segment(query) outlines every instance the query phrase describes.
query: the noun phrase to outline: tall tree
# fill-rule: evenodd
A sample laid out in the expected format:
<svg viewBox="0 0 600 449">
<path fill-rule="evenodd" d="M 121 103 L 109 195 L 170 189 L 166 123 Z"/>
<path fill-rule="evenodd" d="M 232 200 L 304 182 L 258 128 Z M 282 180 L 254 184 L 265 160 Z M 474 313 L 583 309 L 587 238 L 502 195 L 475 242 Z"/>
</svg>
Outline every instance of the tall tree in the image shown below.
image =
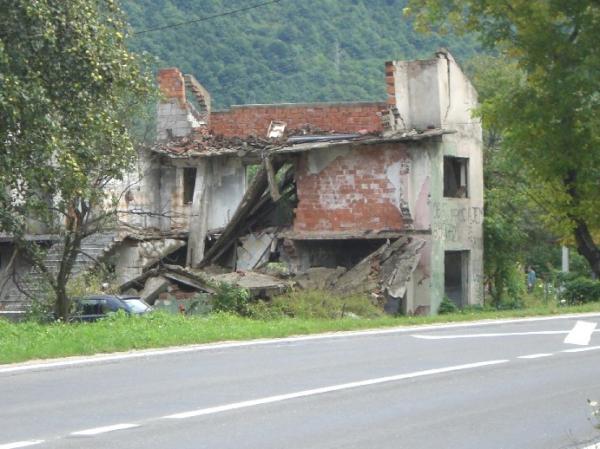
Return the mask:
<svg viewBox="0 0 600 449">
<path fill-rule="evenodd" d="M 506 2 L 491 0 L 412 0 L 408 12 L 416 13 L 418 26 L 422 28 L 440 27 L 463 32 L 474 32 L 485 45 L 514 59 L 525 75 L 522 81 L 511 86 L 507 94 L 490 98 L 483 103 L 482 110 L 503 136 L 502 146 L 509 153 L 514 165 L 526 173 L 532 193 L 548 212 L 548 223 L 565 238 L 570 234 L 575 241 L 578 251 L 586 259 L 595 275 L 600 277 L 600 249 L 593 233 L 600 229 L 600 79 L 600 53 L 597 49 L 597 37 L 600 32 L 600 4 L 593 0 L 566 1 L 558 0 L 513 0 Z"/>
<path fill-rule="evenodd" d="M 99 212 L 110 202 L 105 188 L 110 181 L 122 178 L 123 171 L 134 161 L 135 153 L 124 119 L 151 90 L 151 79 L 140 59 L 126 48 L 127 27 L 116 0 L 6 0 L 0 10 L 0 187 L 0 231 L 12 235 L 18 247 L 45 276 L 54 295 L 54 309 L 58 317 L 67 318 L 70 306 L 66 291 L 66 285 L 83 238 L 100 227 L 108 215 Z M 35 221 L 46 227 L 48 232 L 59 234 L 62 254 L 57 274 L 44 265 L 43 252 L 26 237 Z"/>
</svg>

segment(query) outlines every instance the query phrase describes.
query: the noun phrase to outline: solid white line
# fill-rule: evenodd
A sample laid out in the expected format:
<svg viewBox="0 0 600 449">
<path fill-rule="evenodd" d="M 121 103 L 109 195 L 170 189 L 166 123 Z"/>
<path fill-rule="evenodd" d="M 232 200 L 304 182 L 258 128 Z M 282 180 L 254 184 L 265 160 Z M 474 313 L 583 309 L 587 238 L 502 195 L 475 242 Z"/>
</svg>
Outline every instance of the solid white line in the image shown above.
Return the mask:
<svg viewBox="0 0 600 449">
<path fill-rule="evenodd" d="M 593 322 L 583 321 L 578 320 L 563 342 L 566 344 L 571 344 L 583 346 L 589 345 L 591 338 L 592 334 L 595 330 L 597 323 Z"/>
<path fill-rule="evenodd" d="M 591 351 L 596 350 L 600 350 L 600 346 L 590 346 L 592 347 L 576 348 L 564 350 L 561 352 L 568 353 L 573 353 Z"/>
<path fill-rule="evenodd" d="M 431 340 L 456 339 L 479 338 L 493 337 L 514 336 L 544 335 L 567 334 L 570 332 L 568 331 L 531 331 L 529 332 L 519 332 L 497 333 L 489 333 L 467 334 L 443 335 L 426 335 L 416 334 L 411 336 L 415 338 Z"/>
<path fill-rule="evenodd" d="M 554 354 L 550 353 L 537 353 L 539 354 L 535 354 L 519 356 L 516 358 L 523 359 L 534 359 L 552 356 Z"/>
<path fill-rule="evenodd" d="M 500 364 L 508 362 L 508 360 L 495 360 L 440 368 L 421 371 L 354 382 L 307 390 L 292 393 L 273 396 L 252 400 L 227 404 L 219 406 L 206 408 L 165 416 L 162 418 L 169 419 L 182 419 L 213 414 L 250 407 L 295 399 L 362 387 L 407 379 L 437 374 L 477 368 L 487 366 Z"/>
<path fill-rule="evenodd" d="M 581 449 L 600 449 L 600 442 L 596 442 L 598 443 L 596 443 Z"/>
<path fill-rule="evenodd" d="M 139 427 L 139 424 L 117 424 L 115 425 L 107 426 L 95 428 L 88 429 L 80 431 L 73 432 L 69 435 L 78 436 L 91 436 L 105 433 L 133 428 Z"/>
<path fill-rule="evenodd" d="M 32 440 L 28 441 L 24 441 L 5 444 L 0 444 L 0 449 L 14 449 L 26 447 L 35 445 L 43 443 L 46 440 Z"/>
<path fill-rule="evenodd" d="M 246 341 L 215 343 L 182 346 L 159 349 L 140 350 L 128 352 L 54 359 L 43 362 L 29 362 L 7 365 L 0 369 L 0 374 L 49 369 L 118 361 L 138 358 L 194 352 L 275 344 L 304 341 L 367 336 L 405 333 L 420 331 L 466 328 L 499 324 L 521 323 L 589 317 L 600 317 L 599 313 L 582 313 L 556 316 L 509 319 L 483 320 L 464 323 L 453 323 L 409 326 L 361 331 L 348 331 L 269 339 L 259 339 Z"/>
</svg>

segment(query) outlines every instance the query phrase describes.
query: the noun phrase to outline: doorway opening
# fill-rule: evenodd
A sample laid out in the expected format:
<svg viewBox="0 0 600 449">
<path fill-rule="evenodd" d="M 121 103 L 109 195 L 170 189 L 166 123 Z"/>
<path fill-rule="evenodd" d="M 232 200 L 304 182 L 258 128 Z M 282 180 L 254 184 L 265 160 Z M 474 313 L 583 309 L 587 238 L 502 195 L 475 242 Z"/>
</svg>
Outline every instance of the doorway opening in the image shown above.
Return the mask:
<svg viewBox="0 0 600 449">
<path fill-rule="evenodd" d="M 449 298 L 455 305 L 461 308 L 469 304 L 468 298 L 469 284 L 468 274 L 469 260 L 469 251 L 446 251 L 444 263 L 445 267 L 444 286 L 445 296 Z"/>
</svg>

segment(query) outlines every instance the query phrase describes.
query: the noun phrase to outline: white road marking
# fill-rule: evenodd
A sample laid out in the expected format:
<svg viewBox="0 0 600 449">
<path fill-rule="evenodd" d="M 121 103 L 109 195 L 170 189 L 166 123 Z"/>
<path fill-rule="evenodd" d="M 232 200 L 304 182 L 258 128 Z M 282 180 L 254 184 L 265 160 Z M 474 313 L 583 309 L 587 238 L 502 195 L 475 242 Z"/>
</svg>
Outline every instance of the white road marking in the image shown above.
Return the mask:
<svg viewBox="0 0 600 449">
<path fill-rule="evenodd" d="M 579 320 L 572 329 L 567 336 L 564 341 L 565 344 L 571 344 L 583 346 L 589 345 L 591 338 L 592 334 L 595 330 L 597 323 L 593 322 L 583 321 Z"/>
<path fill-rule="evenodd" d="M 107 426 L 83 430 L 70 433 L 70 435 L 75 436 L 92 436 L 96 435 L 115 431 L 128 429 L 135 428 L 141 426 L 138 424 L 117 424 L 115 425 Z"/>
<path fill-rule="evenodd" d="M 454 339 L 483 338 L 514 336 L 546 335 L 567 334 L 570 332 L 568 331 L 531 331 L 529 332 L 518 332 L 496 333 L 461 334 L 447 335 L 427 335 L 415 334 L 411 336 L 419 339 L 435 340 Z"/>
<path fill-rule="evenodd" d="M 554 354 L 550 353 L 537 353 L 539 354 L 534 354 L 519 356 L 516 358 L 523 359 L 534 359 L 552 356 Z"/>
<path fill-rule="evenodd" d="M 585 352 L 587 351 L 600 350 L 600 346 L 590 346 L 592 347 L 576 348 L 564 350 L 561 352 L 570 353 Z"/>
<path fill-rule="evenodd" d="M 250 407 L 295 399 L 305 397 L 319 395 L 334 392 L 396 381 L 413 378 L 456 371 L 471 369 L 498 364 L 506 363 L 510 360 L 494 360 L 487 361 L 421 371 L 360 381 L 307 390 L 286 394 L 272 396 L 258 399 L 233 403 L 164 416 L 165 419 L 182 419 L 213 414 Z"/>
<path fill-rule="evenodd" d="M 600 317 L 599 313 L 581 313 L 556 316 L 509 319 L 483 320 L 464 323 L 454 323 L 408 326 L 373 330 L 334 332 L 291 337 L 232 342 L 214 343 L 181 346 L 158 349 L 139 350 L 128 352 L 54 359 L 40 362 L 29 362 L 6 365 L 0 368 L 0 374 L 40 370 L 119 361 L 123 360 L 184 353 L 236 348 L 293 342 L 378 335 L 382 335 L 420 331 L 477 327 L 499 324 L 521 323 L 591 317 Z"/>
<path fill-rule="evenodd" d="M 598 443 L 596 443 L 581 449 L 600 449 L 600 442 L 596 442 Z"/>
<path fill-rule="evenodd" d="M 14 449 L 26 447 L 40 444 L 46 441 L 44 440 L 31 440 L 29 441 L 24 441 L 5 444 L 0 444 L 0 449 Z"/>
</svg>

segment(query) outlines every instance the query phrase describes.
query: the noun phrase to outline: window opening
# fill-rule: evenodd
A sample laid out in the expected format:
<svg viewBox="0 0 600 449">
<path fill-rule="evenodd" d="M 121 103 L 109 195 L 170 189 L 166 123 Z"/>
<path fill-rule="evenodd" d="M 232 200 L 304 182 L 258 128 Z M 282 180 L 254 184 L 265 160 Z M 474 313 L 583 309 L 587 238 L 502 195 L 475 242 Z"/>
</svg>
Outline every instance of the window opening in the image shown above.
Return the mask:
<svg viewBox="0 0 600 449">
<path fill-rule="evenodd" d="M 444 158 L 444 197 L 457 198 L 468 198 L 468 158 L 462 158 L 446 156 Z"/>
<path fill-rule="evenodd" d="M 195 188 L 196 174 L 196 168 L 187 167 L 183 169 L 183 200 L 184 204 L 191 204 L 193 201 L 193 197 Z"/>
</svg>

